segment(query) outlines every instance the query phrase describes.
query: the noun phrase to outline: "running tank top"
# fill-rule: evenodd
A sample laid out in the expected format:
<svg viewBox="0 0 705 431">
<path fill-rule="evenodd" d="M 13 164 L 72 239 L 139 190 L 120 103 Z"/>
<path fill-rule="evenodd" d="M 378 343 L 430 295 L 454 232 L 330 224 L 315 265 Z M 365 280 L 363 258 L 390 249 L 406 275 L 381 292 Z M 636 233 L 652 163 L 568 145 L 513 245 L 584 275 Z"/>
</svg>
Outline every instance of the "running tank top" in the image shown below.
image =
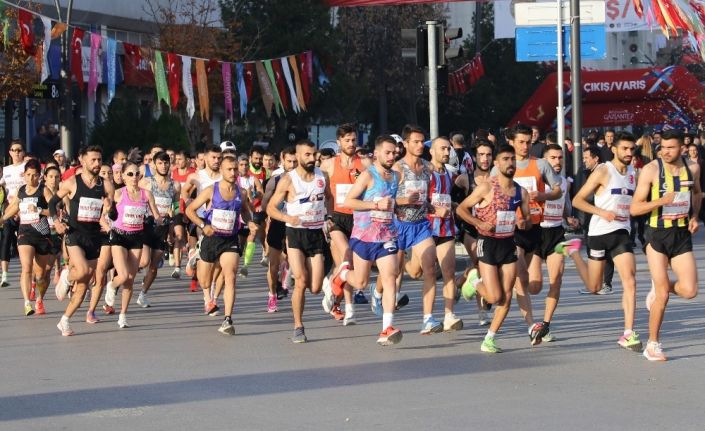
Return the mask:
<svg viewBox="0 0 705 431">
<path fill-rule="evenodd" d="M 117 229 L 127 232 L 141 232 L 144 228 L 144 222 L 148 207 L 148 201 L 144 190 L 140 188 L 140 197 L 138 201 L 132 201 L 126 187 L 121 188 L 121 201 L 116 205 L 117 213 L 117 218 L 114 225 Z"/>
<path fill-rule="evenodd" d="M 433 214 L 433 210 L 429 211 L 428 218 L 430 223 L 433 236 L 442 238 L 455 236 L 457 231 L 453 215 L 451 193 L 453 186 L 453 182 L 450 175 L 447 171 L 440 173 L 433 170 L 431 173 L 431 180 L 429 190 L 428 197 L 433 207 L 442 207 L 449 210 L 447 216 L 442 218 Z"/>
<path fill-rule="evenodd" d="M 391 241 L 397 239 L 397 231 L 393 219 L 394 212 L 393 208 L 388 211 L 375 210 L 357 211 L 353 211 L 353 225 L 351 237 L 362 241 L 377 243 Z M 362 200 L 368 202 L 375 202 L 380 200 L 385 197 L 391 197 L 393 205 L 397 195 L 398 183 L 398 173 L 392 170 L 392 178 L 388 181 L 383 179 L 375 167 L 371 165 L 368 169 L 373 178 L 373 186 L 365 191 L 362 196 Z"/>
<path fill-rule="evenodd" d="M 225 200 L 221 194 L 219 188 L 219 180 L 213 184 L 213 195 L 210 206 L 205 214 L 205 218 L 214 231 L 216 236 L 223 237 L 237 237 L 239 229 L 239 217 L 242 206 L 240 188 L 237 184 L 234 188 L 235 194 L 234 199 Z"/>
<path fill-rule="evenodd" d="M 365 169 L 360 158 L 356 154 L 352 159 L 352 167 L 349 169 L 342 166 L 340 154 L 333 158 L 333 172 L 330 178 L 330 185 L 331 193 L 334 197 L 334 212 L 345 214 L 353 214 L 352 210 L 343 206 L 344 201 L 348 193 L 351 189 L 355 181 L 362 171 Z"/>
<path fill-rule="evenodd" d="M 598 236 L 624 229 L 630 232 L 631 227 L 630 222 L 630 207 L 633 197 L 636 185 L 634 170 L 631 165 L 627 166 L 627 172 L 623 175 L 618 171 L 612 162 L 607 162 L 603 164 L 606 165 L 609 173 L 609 180 L 607 185 L 600 194 L 595 194 L 595 206 L 604 210 L 613 212 L 617 215 L 611 223 L 598 215 L 593 215 L 591 218 L 588 231 L 588 236 Z"/>
<path fill-rule="evenodd" d="M 517 167 L 514 177 L 514 181 L 527 190 L 528 193 L 544 190 L 544 184 L 542 176 L 538 167 L 537 158 L 531 157 L 526 168 L 521 169 Z M 542 213 L 544 204 L 531 199 L 529 200 L 529 209 L 532 225 L 539 225 L 542 219 Z"/>
<path fill-rule="evenodd" d="M 478 233 L 486 237 L 499 238 L 505 238 L 513 236 L 515 230 L 517 218 L 517 211 L 520 210 L 522 199 L 522 187 L 516 182 L 514 182 L 515 192 L 513 196 L 506 195 L 502 190 L 497 177 L 494 176 L 489 180 L 493 191 L 493 200 L 485 207 L 476 207 L 475 212 L 477 218 L 494 226 L 494 231 L 485 231 L 478 228 Z"/>
<path fill-rule="evenodd" d="M 146 164 L 145 167 L 144 171 L 145 173 L 145 178 L 149 178 L 153 176 L 153 175 L 151 172 L 150 164 Z"/>
<path fill-rule="evenodd" d="M 47 236 L 51 233 L 47 216 L 39 214 L 41 211 L 47 209 L 48 205 L 43 193 L 44 187 L 40 185 L 31 195 L 26 192 L 26 185 L 22 185 L 17 192 L 17 197 L 19 200 L 19 214 L 20 224 L 18 230 L 18 234 L 38 234 L 43 236 Z"/>
<path fill-rule="evenodd" d="M 565 177 L 561 177 L 561 189 L 562 193 L 561 197 L 555 200 L 547 201 L 544 202 L 543 220 L 539 226 L 546 228 L 562 226 L 565 206 L 565 201 L 567 194 L 567 181 Z M 550 192 L 551 190 L 550 186 L 546 185 L 544 187 L 545 192 Z"/>
<path fill-rule="evenodd" d="M 321 170 L 319 168 L 315 168 L 313 181 L 305 182 L 298 173 L 296 169 L 289 172 L 290 177 L 296 194 L 294 200 L 286 203 L 288 215 L 299 217 L 301 223 L 300 227 L 306 229 L 319 229 L 323 227 L 324 220 L 326 212 L 325 201 L 325 192 L 326 182 Z M 287 223 L 287 227 L 298 227 L 300 226 L 292 226 Z"/>
<path fill-rule="evenodd" d="M 179 182 L 181 186 L 184 186 L 187 180 L 188 176 L 192 173 L 197 172 L 193 169 L 187 168 L 185 173 L 180 175 L 179 171 L 179 167 L 172 169 L 172 173 L 171 176 L 173 180 Z"/>
<path fill-rule="evenodd" d="M 219 174 L 216 178 L 212 178 L 207 174 L 205 169 L 201 169 L 197 171 L 197 194 L 199 194 L 206 188 L 212 185 L 216 182 L 222 180 L 222 175 Z M 197 210 L 199 217 L 203 217 L 205 209 L 204 205 Z"/>
<path fill-rule="evenodd" d="M 160 216 L 163 217 L 167 216 L 169 209 L 173 208 L 174 200 L 175 188 L 173 180 L 168 180 L 168 186 L 166 190 L 162 190 L 157 183 L 156 179 L 153 175 L 150 180 L 152 194 L 154 198 L 156 206 Z"/>
<path fill-rule="evenodd" d="M 100 232 L 100 225 L 99 223 L 102 212 L 105 195 L 104 183 L 102 178 L 97 177 L 95 185 L 91 188 L 86 185 L 83 179 L 83 174 L 76 176 L 76 192 L 69 202 L 69 225 L 72 230 L 85 233 L 94 234 Z"/>
<path fill-rule="evenodd" d="M 674 176 L 664 165 L 662 160 L 658 157 L 657 161 L 659 166 L 659 180 L 657 184 L 652 184 L 649 200 L 654 201 L 662 197 L 665 193 L 672 192 L 677 192 L 673 202 L 653 210 L 650 215 L 648 223 L 649 227 L 658 228 L 683 227 L 688 226 L 691 207 L 691 191 L 694 185 L 693 175 L 684 159 L 683 162 L 683 168 L 681 168 L 678 175 Z"/>
<path fill-rule="evenodd" d="M 399 161 L 403 176 L 403 180 L 398 188 L 397 196 L 401 198 L 406 198 L 415 192 L 419 193 L 422 203 L 414 205 L 399 205 L 395 207 L 395 213 L 399 221 L 408 222 L 417 222 L 426 219 L 428 211 L 427 201 L 428 188 L 431 178 L 431 170 L 428 161 L 422 160 L 423 165 L 420 173 L 416 174 L 410 167 L 404 159 Z"/>
</svg>

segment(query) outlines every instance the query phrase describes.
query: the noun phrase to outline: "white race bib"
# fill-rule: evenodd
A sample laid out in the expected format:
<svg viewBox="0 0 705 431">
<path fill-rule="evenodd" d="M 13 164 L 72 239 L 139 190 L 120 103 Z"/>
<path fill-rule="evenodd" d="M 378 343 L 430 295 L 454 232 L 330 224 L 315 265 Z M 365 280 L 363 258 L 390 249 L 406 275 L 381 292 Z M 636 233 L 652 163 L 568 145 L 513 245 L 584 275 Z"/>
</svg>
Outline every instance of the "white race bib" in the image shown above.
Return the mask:
<svg viewBox="0 0 705 431">
<path fill-rule="evenodd" d="M 431 201 L 431 205 L 435 207 L 439 207 L 444 208 L 450 211 L 452 207 L 450 194 L 432 193 Z M 445 218 L 450 218 L 451 214 L 449 211 L 448 214 Z"/>
<path fill-rule="evenodd" d="M 348 193 L 349 193 L 352 188 L 353 184 L 336 184 L 336 189 L 335 193 L 336 199 L 336 205 L 341 206 L 342 206 Z"/>
<path fill-rule="evenodd" d="M 216 233 L 228 235 L 232 235 L 234 228 L 236 220 L 236 211 L 231 210 L 217 209 L 213 209 L 211 217 L 211 225 Z"/>
<path fill-rule="evenodd" d="M 23 199 L 23 201 L 19 203 L 19 210 L 20 224 L 26 225 L 29 224 L 35 224 L 39 222 L 40 218 L 39 208 L 37 208 L 36 204 L 37 198 Z"/>
<path fill-rule="evenodd" d="M 424 202 L 427 191 L 427 186 L 428 186 L 427 182 L 421 181 L 405 181 L 404 186 L 406 191 L 406 195 L 408 196 L 413 193 L 418 192 L 420 196 L 420 200 Z"/>
<path fill-rule="evenodd" d="M 155 203 L 157 207 L 160 216 L 166 216 L 168 212 L 172 205 L 172 200 L 170 197 L 166 197 L 160 196 L 159 197 L 155 196 Z"/>
<path fill-rule="evenodd" d="M 516 221 L 516 211 L 498 211 L 497 213 L 495 227 L 495 234 L 498 236 L 511 236 L 515 229 Z"/>
<path fill-rule="evenodd" d="M 142 228 L 144 224 L 145 208 L 142 206 L 138 206 L 124 205 L 123 221 L 123 225 L 128 228 Z"/>
<path fill-rule="evenodd" d="M 517 183 L 522 187 L 526 189 L 529 193 L 538 191 L 537 190 L 537 185 L 536 178 L 534 177 L 515 177 L 513 180 Z"/>
<path fill-rule="evenodd" d="M 667 220 L 675 220 L 688 217 L 690 211 L 691 197 L 691 191 L 685 192 L 676 192 L 673 202 L 662 207 L 662 219 Z"/>
<path fill-rule="evenodd" d="M 95 223 L 99 222 L 103 205 L 103 203 L 101 199 L 90 198 L 86 197 L 81 197 L 79 201 L 77 216 L 77 220 L 80 222 L 86 222 Z"/>
<path fill-rule="evenodd" d="M 318 228 L 322 227 L 326 211 L 325 202 L 321 200 L 311 202 L 311 200 L 301 205 L 303 212 L 299 217 L 302 227 L 312 229 Z"/>
<path fill-rule="evenodd" d="M 625 222 L 629 220 L 630 216 L 630 208 L 633 197 L 627 194 L 618 196 L 615 200 L 615 212 L 616 216 L 615 219 L 616 221 Z"/>
</svg>

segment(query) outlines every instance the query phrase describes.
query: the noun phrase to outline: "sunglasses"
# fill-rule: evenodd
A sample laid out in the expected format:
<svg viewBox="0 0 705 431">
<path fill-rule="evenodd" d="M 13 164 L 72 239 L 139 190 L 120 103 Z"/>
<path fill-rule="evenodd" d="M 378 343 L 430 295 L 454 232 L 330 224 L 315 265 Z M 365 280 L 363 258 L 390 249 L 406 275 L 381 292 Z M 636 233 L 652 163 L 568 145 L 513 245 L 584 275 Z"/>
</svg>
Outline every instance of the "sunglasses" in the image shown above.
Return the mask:
<svg viewBox="0 0 705 431">
<path fill-rule="evenodd" d="M 130 177 L 136 176 L 139 177 L 140 175 L 139 173 L 130 171 L 131 172 L 125 172 L 123 175 Z"/>
<path fill-rule="evenodd" d="M 10 152 L 16 152 L 18 153 L 23 152 L 23 149 L 19 148 L 19 149 L 17 148 L 13 148 L 15 149 L 10 149 Z"/>
</svg>

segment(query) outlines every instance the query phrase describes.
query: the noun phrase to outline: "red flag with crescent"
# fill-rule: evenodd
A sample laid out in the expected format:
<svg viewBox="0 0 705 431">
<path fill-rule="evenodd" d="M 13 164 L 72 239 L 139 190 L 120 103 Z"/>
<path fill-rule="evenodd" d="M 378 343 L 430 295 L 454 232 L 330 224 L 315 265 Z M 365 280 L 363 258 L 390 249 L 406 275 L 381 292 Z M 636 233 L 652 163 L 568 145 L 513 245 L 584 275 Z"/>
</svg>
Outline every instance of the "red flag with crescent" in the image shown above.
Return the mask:
<svg viewBox="0 0 705 431">
<path fill-rule="evenodd" d="M 73 31 L 71 41 L 71 54 L 70 59 L 71 73 L 76 81 L 80 91 L 83 91 L 84 85 L 82 63 L 82 54 L 83 40 L 85 32 L 79 28 L 74 28 Z"/>
<path fill-rule="evenodd" d="M 181 74 L 180 70 L 181 66 L 180 55 L 173 53 L 167 53 L 167 75 L 171 106 L 172 109 L 176 109 L 179 101 L 179 89 Z"/>
<path fill-rule="evenodd" d="M 34 15 L 27 11 L 23 9 L 18 9 L 18 22 L 20 29 L 20 38 L 24 51 L 29 55 L 34 55 L 35 51 L 34 40 L 34 35 L 32 29 L 33 25 L 33 21 Z"/>
<path fill-rule="evenodd" d="M 251 100 L 252 94 L 254 74 L 255 72 L 255 64 L 251 62 L 247 62 L 249 63 L 244 63 L 244 79 L 246 90 L 248 100 Z"/>
</svg>

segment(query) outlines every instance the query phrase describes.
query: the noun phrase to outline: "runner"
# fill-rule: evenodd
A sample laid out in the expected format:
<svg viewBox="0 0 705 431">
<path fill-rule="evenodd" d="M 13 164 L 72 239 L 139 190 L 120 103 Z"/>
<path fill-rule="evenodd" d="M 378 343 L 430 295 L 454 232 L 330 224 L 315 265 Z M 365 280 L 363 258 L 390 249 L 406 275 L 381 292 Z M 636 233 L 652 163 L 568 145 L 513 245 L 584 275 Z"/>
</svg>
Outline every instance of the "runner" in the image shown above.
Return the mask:
<svg viewBox="0 0 705 431">
<path fill-rule="evenodd" d="M 325 239 L 322 229 L 326 213 L 330 213 L 332 208 L 332 198 L 326 184 L 325 176 L 315 165 L 315 146 L 311 141 L 303 140 L 296 143 L 297 168 L 282 176 L 267 207 L 267 212 L 272 218 L 286 223 L 287 255 L 295 281 L 295 287 L 292 297 L 292 308 L 294 316 L 294 334 L 291 342 L 304 344 L 307 340 L 302 320 L 306 288 L 310 290 L 312 294 L 319 294 L 324 276 L 324 255 Z M 279 208 L 282 202 L 286 202 L 286 214 L 282 213 Z"/>
<path fill-rule="evenodd" d="M 470 299 L 477 292 L 489 303 L 497 305 L 488 331 L 481 345 L 480 350 L 487 353 L 498 353 L 503 351 L 496 345 L 495 337 L 507 315 L 508 315 L 517 274 L 517 249 L 514 236 L 515 228 L 527 229 L 531 227 L 528 192 L 512 179 L 516 170 L 515 149 L 509 145 L 502 145 L 495 154 L 495 166 L 498 174 L 490 177 L 489 181 L 480 183 L 468 198 L 457 207 L 457 215 L 478 229 L 477 251 L 479 274 L 476 268 L 469 273 L 469 282 L 463 285 L 463 296 Z M 475 216 L 470 210 L 475 207 Z"/>
<path fill-rule="evenodd" d="M 597 293 L 602 284 L 605 261 L 608 257 L 612 258 L 619 273 L 623 288 L 622 306 L 624 313 L 624 332 L 617 342 L 622 348 L 641 352 L 642 344 L 637 333 L 633 331 L 636 295 L 636 285 L 635 276 L 636 266 L 630 238 L 630 217 L 629 210 L 636 185 L 634 169 L 631 164 L 635 148 L 635 138 L 627 132 L 620 132 L 615 139 L 615 145 L 611 146 L 615 158 L 598 166 L 588 178 L 573 200 L 573 206 L 579 210 L 592 214 L 588 231 L 588 246 L 589 250 L 588 275 L 589 282 L 586 287 L 593 293 Z M 587 199 L 594 192 L 594 204 L 588 203 Z"/>
<path fill-rule="evenodd" d="M 259 209 L 256 214 L 252 214 L 250 219 L 254 221 L 252 225 L 255 229 L 245 228 L 241 229 L 239 233 L 241 240 L 241 248 L 245 250 L 244 255 L 243 264 L 240 268 L 239 276 L 247 277 L 249 264 L 250 264 L 255 250 L 255 238 L 259 236 L 258 232 L 260 224 L 264 221 L 264 214 L 261 210 L 261 199 L 264 193 L 262 182 L 259 177 L 251 173 L 250 160 L 254 157 L 243 154 L 238 157 L 238 182 L 240 187 L 246 191 L 249 199 Z M 250 152 L 256 156 L 256 163 L 261 167 L 261 154 Z M 259 172 L 266 172 L 262 168 Z"/>
<path fill-rule="evenodd" d="M 351 233 L 350 246 L 352 250 L 354 271 L 348 269 L 342 270 L 339 277 L 352 287 L 363 289 L 367 286 L 372 264 L 375 263 L 379 271 L 378 285 L 382 288 L 382 293 L 374 289 L 372 293 L 381 304 L 383 309 L 382 320 L 382 330 L 376 342 L 385 346 L 399 343 L 402 338 L 401 330 L 393 327 L 393 320 L 396 303 L 396 281 L 399 269 L 396 239 L 396 228 L 393 219 L 393 210 L 395 197 L 398 187 L 398 175 L 392 168 L 395 162 L 394 154 L 396 147 L 395 140 L 390 136 L 382 135 L 375 140 L 375 163 L 361 173 L 350 190 L 347 191 L 343 206 L 354 210 L 353 215 L 354 221 Z"/>
<path fill-rule="evenodd" d="M 158 268 L 167 247 L 167 237 L 169 233 L 170 223 L 173 218 L 175 205 L 178 205 L 180 193 L 180 184 L 169 178 L 170 168 L 170 158 L 167 152 L 160 152 L 155 154 L 153 158 L 155 169 L 151 178 L 142 178 L 139 184 L 141 189 L 152 192 L 159 218 L 165 221 L 159 224 L 156 223 L 155 214 L 148 218 L 145 224 L 146 229 L 144 237 L 144 243 L 142 261 L 146 261 L 143 254 L 147 254 L 148 268 L 145 274 L 141 291 L 136 302 L 142 307 L 146 308 L 151 306 L 147 294 L 156 277 Z"/>
<path fill-rule="evenodd" d="M 663 361 L 667 360 L 660 342 L 660 331 L 670 292 L 686 299 L 693 299 L 698 294 L 698 282 L 696 262 L 692 250 L 692 236 L 698 229 L 697 215 L 700 208 L 702 196 L 699 179 L 701 174 L 698 164 L 681 157 L 681 150 L 683 146 L 683 133 L 673 130 L 663 131 L 661 138 L 661 157 L 643 167 L 631 206 L 631 215 L 636 216 L 649 214 L 645 236 L 647 241 L 646 252 L 649 269 L 652 277 L 652 287 L 647 297 L 646 304 L 649 313 L 649 340 L 643 354 L 649 361 Z M 676 276 L 676 282 L 671 281 L 668 274 L 669 264 Z"/>
<path fill-rule="evenodd" d="M 80 306 L 83 301 L 89 284 L 94 275 L 101 242 L 100 233 L 101 229 L 106 232 L 110 229 L 105 217 L 112 204 L 113 192 L 112 184 L 105 182 L 99 176 L 102 159 L 102 150 L 97 145 L 81 148 L 79 156 L 82 168 L 81 173 L 64 181 L 49 203 L 49 211 L 54 220 L 55 227 L 58 234 L 65 234 L 65 242 L 70 265 L 62 271 L 59 282 L 56 286 L 57 299 L 63 300 L 72 286 L 74 290 L 65 312 L 57 326 L 63 336 L 73 335 L 69 320 Z M 66 196 L 69 200 L 68 224 L 57 218 L 57 206 Z"/>
<path fill-rule="evenodd" d="M 20 187 L 26 184 L 24 175 L 25 165 L 24 159 L 25 155 L 24 146 L 21 140 L 13 140 L 10 144 L 9 153 L 12 164 L 3 167 L 0 183 L 6 190 L 5 197 L 3 204 L 5 208 L 14 201 Z M 16 247 L 16 236 L 18 225 L 15 220 L 9 220 L 4 225 L 1 236 L 0 251 L 0 268 L 2 272 L 0 276 L 0 287 L 6 287 L 10 285 L 7 279 L 7 273 L 9 265 L 11 248 Z"/>
<path fill-rule="evenodd" d="M 181 271 L 182 249 L 186 243 L 188 221 L 184 213 L 186 204 L 182 196 L 179 200 L 179 210 L 174 216 L 173 225 L 173 247 L 171 255 L 173 258 L 173 263 L 169 263 L 175 267 L 172 273 L 171 278 L 180 279 L 181 275 Z M 171 178 L 175 181 L 179 183 L 179 187 L 183 188 L 186 183 L 189 176 L 196 171 L 188 166 L 188 158 L 185 152 L 180 151 L 175 154 L 175 166 L 172 171 Z M 189 238 L 189 243 L 195 246 L 196 238 Z"/>
<path fill-rule="evenodd" d="M 332 257 L 336 268 L 341 266 L 344 262 L 350 263 L 352 259 L 351 252 L 348 242 L 353 228 L 353 210 L 344 206 L 345 198 L 361 172 L 365 170 L 360 157 L 356 155 L 357 129 L 353 124 L 343 124 L 337 128 L 336 137 L 339 153 L 333 158 L 323 161 L 320 169 L 327 175 L 331 195 L 335 197 L 332 215 L 327 216 L 327 228 L 330 239 Z M 343 325 L 347 326 L 356 323 L 352 288 L 348 285 L 344 285 L 342 290 L 340 285 L 329 283 L 326 277 L 323 287 L 325 296 L 322 303 L 325 312 L 332 315 L 336 320 L 343 320 Z M 345 301 L 345 314 L 340 309 L 340 302 L 344 295 Z"/>
<path fill-rule="evenodd" d="M 240 213 L 244 208 L 244 221 L 253 224 L 248 219 L 250 207 L 246 192 L 237 183 L 237 161 L 233 155 L 225 154 L 219 166 L 222 179 L 202 191 L 187 207 L 186 214 L 191 221 L 199 227 L 204 235 L 201 245 L 197 271 L 200 283 L 203 289 L 205 298 L 211 298 L 210 290 L 215 264 L 221 267 L 224 280 L 224 320 L 218 331 L 225 335 L 234 335 L 235 331 L 232 321 L 232 315 L 236 293 L 236 277 L 241 250 L 238 241 L 238 232 Z M 212 304 L 206 304 L 205 311 L 210 314 Z M 203 218 L 197 212 L 204 207 L 206 208 Z"/>
<path fill-rule="evenodd" d="M 48 202 L 53 195 L 45 186 L 40 185 L 41 167 L 38 161 L 30 160 L 24 166 L 24 177 L 26 184 L 20 187 L 14 200 L 5 210 L 3 215 L 0 219 L 0 226 L 12 219 L 19 214 L 18 242 L 18 252 L 22 268 L 20 279 L 20 288 L 24 301 L 24 313 L 26 317 L 35 313 L 31 305 L 30 294 L 31 286 L 36 279 L 36 287 L 38 291 L 36 302 L 36 313 L 40 315 L 45 313 L 43 298 L 48 286 L 51 263 L 50 259 L 52 248 L 49 225 L 47 220 L 48 210 Z"/>
</svg>

